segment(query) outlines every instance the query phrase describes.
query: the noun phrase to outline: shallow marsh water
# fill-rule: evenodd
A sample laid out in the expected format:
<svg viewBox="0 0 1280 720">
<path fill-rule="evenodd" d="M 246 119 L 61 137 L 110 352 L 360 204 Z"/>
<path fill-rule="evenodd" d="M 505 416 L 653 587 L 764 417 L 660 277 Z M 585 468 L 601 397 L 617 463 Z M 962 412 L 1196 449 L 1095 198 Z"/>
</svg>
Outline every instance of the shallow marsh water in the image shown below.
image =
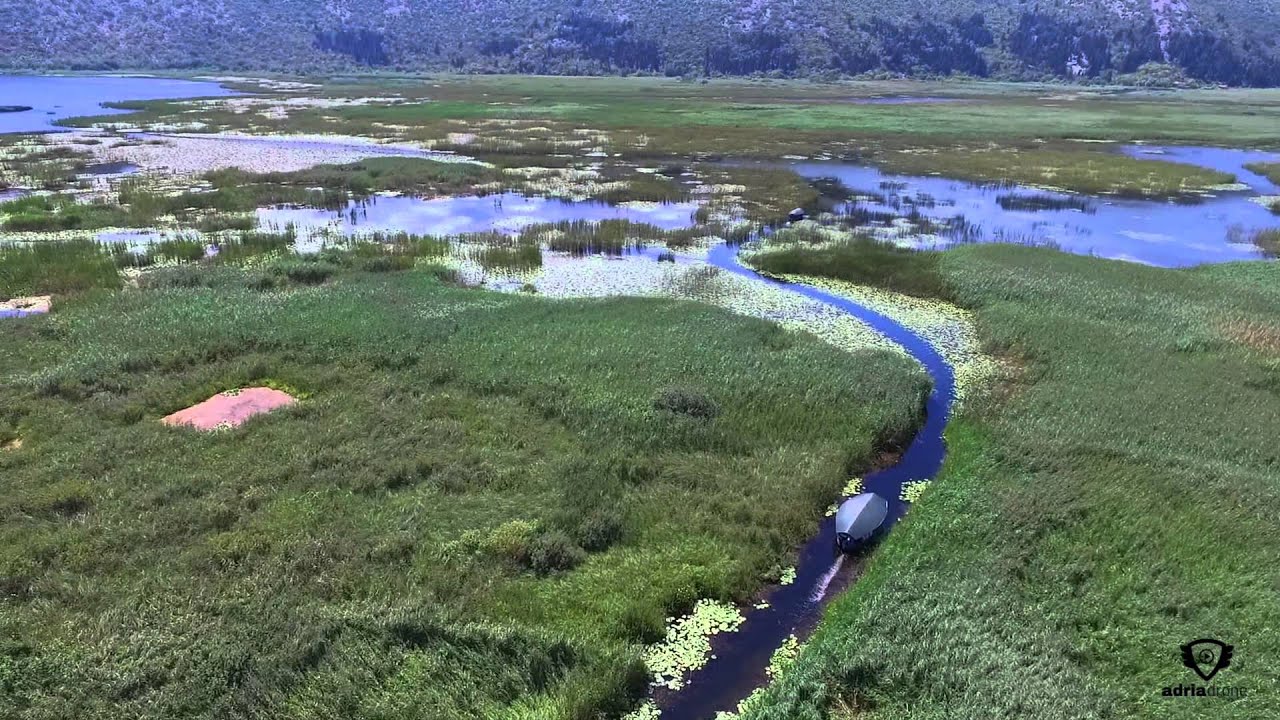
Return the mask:
<svg viewBox="0 0 1280 720">
<path fill-rule="evenodd" d="M 694 203 L 640 203 L 612 204 L 596 201 L 576 201 L 505 193 L 485 196 L 465 196 L 425 199 L 403 196 L 374 196 L 364 200 L 352 201 L 339 211 L 305 207 L 285 207 L 265 208 L 258 211 L 259 224 L 264 228 L 283 228 L 292 224 L 300 237 L 327 232 L 343 236 L 403 232 L 439 236 L 492 231 L 514 233 L 529 225 L 567 221 L 596 221 L 616 219 L 649 224 L 664 230 L 684 229 L 694 225 L 693 215 L 698 206 Z"/>
<path fill-rule="evenodd" d="M 1016 186 L 981 185 L 946 178 L 893 175 L 868 166 L 836 162 L 807 162 L 791 165 L 795 171 L 807 178 L 833 177 L 855 190 L 884 197 L 859 200 L 855 205 L 871 212 L 907 213 L 913 207 L 926 219 L 945 221 L 962 216 L 968 229 L 968 241 L 997 241 L 1054 245 L 1065 251 L 1167 267 L 1174 267 L 1262 258 L 1261 251 L 1248 240 L 1259 229 L 1280 227 L 1280 219 L 1252 198 L 1280 193 L 1280 188 L 1243 167 L 1248 163 L 1280 160 L 1280 154 L 1201 147 L 1129 146 L 1122 151 L 1135 157 L 1192 164 L 1232 173 L 1249 189 L 1218 192 L 1196 203 L 1095 197 Z M 1006 209 L 1000 202 L 1008 198 L 1055 199 L 1073 207 L 1036 209 Z M 944 236 L 920 239 L 904 236 L 900 243 L 917 247 L 945 247 L 959 240 Z"/>
</svg>

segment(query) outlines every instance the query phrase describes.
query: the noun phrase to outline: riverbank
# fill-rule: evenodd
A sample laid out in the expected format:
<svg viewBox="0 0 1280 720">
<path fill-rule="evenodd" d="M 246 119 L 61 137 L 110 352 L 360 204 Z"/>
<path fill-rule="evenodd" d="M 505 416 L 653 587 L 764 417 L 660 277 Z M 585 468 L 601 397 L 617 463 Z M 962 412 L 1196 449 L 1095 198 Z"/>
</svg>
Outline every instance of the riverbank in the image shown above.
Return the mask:
<svg viewBox="0 0 1280 720">
<path fill-rule="evenodd" d="M 1269 679 L 1280 665 L 1280 647 L 1268 631 L 1280 612 L 1270 592 L 1280 548 L 1275 521 L 1280 505 L 1274 484 L 1277 382 L 1280 267 L 1273 263 L 1232 264 L 1173 272 L 1019 247 L 974 245 L 928 258 L 953 300 L 974 311 L 987 347 L 1021 368 L 988 402 L 968 407 L 948 430 L 948 463 L 940 477 L 849 592 L 837 600 L 793 667 L 743 716 L 748 718 L 849 717 L 910 712 L 927 716 L 1087 718 L 1144 713 L 1141 708 L 1161 703 L 1160 688 L 1190 680 L 1177 658 L 1178 645 L 1207 635 L 1235 643 L 1250 664 L 1232 668 L 1231 683 L 1246 690 L 1247 700 L 1219 704 L 1215 714 L 1248 719 L 1280 710 Z M 1200 708 L 1159 704 L 1161 717 L 1200 717 Z"/>
</svg>

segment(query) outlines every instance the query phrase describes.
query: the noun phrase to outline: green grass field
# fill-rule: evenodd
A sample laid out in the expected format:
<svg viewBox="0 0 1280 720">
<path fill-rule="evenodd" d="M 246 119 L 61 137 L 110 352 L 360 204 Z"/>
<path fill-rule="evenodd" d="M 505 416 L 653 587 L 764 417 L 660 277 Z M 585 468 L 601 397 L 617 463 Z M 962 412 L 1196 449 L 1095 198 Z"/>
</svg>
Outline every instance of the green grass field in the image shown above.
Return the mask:
<svg viewBox="0 0 1280 720">
<path fill-rule="evenodd" d="M 921 257 L 917 274 L 942 278 L 949 297 L 974 310 L 988 347 L 1018 368 L 1000 393 L 966 410 L 948 429 L 949 453 L 945 471 L 872 562 L 864 578 L 832 605 L 819 631 L 792 671 L 770 689 L 750 718 L 1134 718 L 1268 717 L 1280 712 L 1273 680 L 1280 667 L 1280 605 L 1274 600 L 1280 549 L 1277 431 L 1280 384 L 1280 264 L 1230 264 L 1176 272 L 1014 246 L 971 246 Z M 1236 645 L 1235 660 L 1214 682 L 1246 689 L 1248 697 L 1232 701 L 1160 697 L 1162 687 L 1200 681 L 1181 664 L 1180 644 L 1211 636 Z M 848 258 L 817 258 L 807 271 L 843 277 L 866 264 L 850 249 Z"/>
<path fill-rule="evenodd" d="M 807 336 L 696 304 L 656 300 L 554 301 L 449 287 L 425 271 L 365 273 L 320 260 L 291 262 L 273 284 L 233 264 L 154 271 L 140 289 L 99 289 L 59 298 L 54 315 L 0 323 L 0 716 L 17 718 L 416 717 L 588 718 L 629 709 L 647 685 L 640 647 L 663 636 L 665 620 L 704 597 L 744 601 L 783 568 L 852 472 L 866 468 L 878 451 L 912 435 L 928 385 L 922 373 L 901 357 L 876 350 L 847 356 Z M 159 418 L 223 390 L 255 385 L 286 389 L 303 402 L 235 429 L 208 434 L 163 426 Z M 27 255 L 0 255 L 0 278 L 12 264 L 30 275 Z M 83 264 L 83 248 L 44 258 Z"/>
<path fill-rule="evenodd" d="M 95 203 L 43 195 L 0 204 L 0 232 L 59 232 L 0 252 L 0 296 L 55 293 L 52 316 L 0 321 L 0 718 L 499 718 L 593 720 L 631 710 L 646 688 L 641 649 L 702 597 L 745 603 L 782 573 L 842 485 L 916 428 L 928 379 L 910 362 L 886 352 L 841 353 L 810 336 L 694 303 L 649 299 L 561 301 L 459 288 L 450 243 L 483 268 L 530 270 L 544 261 L 538 246 L 572 254 L 617 253 L 653 242 L 683 249 L 710 235 L 733 241 L 840 191 L 779 166 L 786 156 L 846 158 L 902 172 L 1129 196 L 1183 198 L 1232 179 L 1207 169 L 1121 155 L 1112 143 L 1137 141 L 1280 148 L 1278 91 L 1156 91 L 964 82 L 679 82 L 662 78 L 433 77 L 321 80 L 323 99 L 398 96 L 403 102 L 246 112 L 154 101 L 107 122 L 206 122 L 210 131 L 355 134 L 477 155 L 492 167 L 385 158 L 287 173 L 211 172 L 196 189 L 130 178 Z M 1279 574 L 1280 268 L 1274 261 L 1172 271 L 1015 246 L 973 246 L 922 254 L 802 225 L 779 232 L 753 263 L 766 272 L 830 277 L 966 307 L 1007 374 L 988 396 L 970 395 L 948 430 L 948 465 L 848 592 L 833 602 L 814 639 L 747 713 L 758 720 L 1203 718 L 1206 705 L 1160 697 L 1161 687 L 1193 682 L 1177 646 L 1208 635 L 1236 645 L 1236 659 L 1217 682 L 1246 689 L 1249 697 L 1210 705 L 1216 715 L 1246 719 L 1280 716 Z M 379 190 L 431 196 L 505 190 L 610 201 L 697 200 L 696 227 L 672 232 L 622 221 L 569 222 L 456 238 L 382 234 L 307 258 L 286 254 L 296 231 L 255 232 L 254 208 L 289 201 L 331 207 Z M 213 435 L 164 427 L 158 419 L 226 389 L 271 385 L 301 397 L 300 405 Z M 82 155 L 28 148 L 0 162 L 0 175 L 60 187 Z M 138 253 L 65 236 L 103 226 L 149 227 L 162 220 L 168 239 Z M 885 95 L 945 96 L 948 104 L 865 105 L 856 100 Z M 1274 229 L 1245 236 L 1269 254 L 1280 253 Z M 216 259 L 190 230 L 222 233 Z"/>
</svg>

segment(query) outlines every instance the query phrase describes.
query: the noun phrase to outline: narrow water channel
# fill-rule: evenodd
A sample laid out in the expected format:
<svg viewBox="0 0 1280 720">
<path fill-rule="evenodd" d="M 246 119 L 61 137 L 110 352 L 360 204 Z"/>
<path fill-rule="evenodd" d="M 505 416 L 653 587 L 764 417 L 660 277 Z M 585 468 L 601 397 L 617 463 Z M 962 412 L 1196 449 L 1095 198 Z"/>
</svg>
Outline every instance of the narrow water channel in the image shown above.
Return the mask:
<svg viewBox="0 0 1280 720">
<path fill-rule="evenodd" d="M 768 607 L 748 610 L 745 621 L 736 632 L 720 634 L 713 639 L 714 657 L 702 668 L 689 674 L 684 689 L 657 698 L 664 720 L 707 720 L 720 711 L 731 711 L 756 688 L 767 682 L 766 669 L 775 650 L 791 635 L 804 636 L 816 623 L 823 605 L 836 593 L 827 592 L 846 563 L 834 551 L 834 518 L 825 519 L 818 533 L 799 550 L 795 582 L 773 588 L 764 599 Z M 707 262 L 723 270 L 793 292 L 836 309 L 862 321 L 905 349 L 930 375 L 934 386 L 926 406 L 926 422 L 897 462 L 864 478 L 864 488 L 887 499 L 891 508 L 885 526 L 890 527 L 904 515 L 907 504 L 899 498 L 905 482 L 932 479 L 941 468 L 945 454 L 944 431 L 950 413 L 955 386 L 953 370 L 932 346 L 912 331 L 892 319 L 849 300 L 818 289 L 764 277 L 741 263 L 736 245 L 722 244 L 711 251 Z"/>
</svg>

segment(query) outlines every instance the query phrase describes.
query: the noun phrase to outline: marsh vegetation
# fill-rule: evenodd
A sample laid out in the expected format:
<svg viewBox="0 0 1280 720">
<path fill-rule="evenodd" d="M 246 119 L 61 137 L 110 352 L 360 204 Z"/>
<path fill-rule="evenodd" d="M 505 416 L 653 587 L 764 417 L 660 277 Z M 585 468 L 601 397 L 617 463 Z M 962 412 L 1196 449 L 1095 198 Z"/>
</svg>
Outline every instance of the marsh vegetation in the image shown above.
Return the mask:
<svg viewBox="0 0 1280 720">
<path fill-rule="evenodd" d="M 1261 216 L 1224 170 L 1119 153 L 1110 142 L 1206 143 L 1227 136 L 1249 146 L 1280 147 L 1280 104 L 1269 93 L 1112 93 L 972 84 L 680 82 L 655 78 L 384 78 L 335 79 L 247 98 L 132 103 L 137 113 L 77 121 L 269 134 L 338 133 L 468 154 L 481 163 L 392 156 L 264 172 L 194 163 L 191 173 L 158 173 L 155 158 L 181 155 L 183 138 L 140 140 L 97 131 L 70 142 L 4 140 L 3 181 L 36 193 L 0 204 L 0 297 L 54 293 L 52 315 L 0 320 L 0 628 L 0 715 L 22 717 L 406 716 L 587 718 L 633 711 L 659 672 L 695 652 L 660 642 L 689 628 L 738 623 L 765 585 L 794 575 L 795 551 L 849 481 L 913 437 L 931 383 L 914 363 L 855 320 L 754 301 L 728 273 L 697 261 L 712 245 L 745 243 L 747 259 L 767 274 L 850 282 L 888 317 L 913 319 L 930 340 L 1001 358 L 1002 385 L 972 384 L 949 434 L 949 467 L 930 485 L 910 485 L 914 507 L 806 646 L 792 638 L 751 718 L 908 714 L 1066 718 L 1128 714 L 1141 694 L 1182 677 L 1169 649 L 1206 628 L 1249 641 L 1251 712 L 1271 711 L 1262 681 L 1280 661 L 1266 630 L 1276 609 L 1267 589 L 1280 543 L 1273 530 L 1274 406 L 1280 311 L 1274 262 L 1171 271 L 1006 244 L 927 253 L 903 247 L 921 236 L 964 244 L 985 236 L 974 213 L 918 182 L 977 183 L 1003 211 L 1035 211 L 1036 231 L 1006 241 L 1042 243 L 1046 218 L 1130 199 L 1195 201 L 1230 192 Z M 210 435 L 162 426 L 157 419 L 226 389 L 274 387 L 301 399 L 298 405 Z M 458 198 L 510 204 L 518 223 L 472 230 L 342 223 L 372 207 L 433 203 L 461 216 Z M 539 297 L 538 273 L 579 262 L 594 295 L 614 291 L 604 267 L 641 263 L 661 292 L 703 302 L 632 298 L 562 301 Z M 537 201 L 614 203 L 634 219 L 542 218 Z M 89 163 L 152 159 L 138 176 L 78 180 Z M 325 229 L 262 221 L 273 206 L 322 212 Z M 1276 254 L 1275 230 L 1241 226 L 1237 239 Z M 849 100 L 908 94 L 965 102 L 859 104 Z M 96 230 L 130 227 L 147 242 L 96 243 Z M 866 164 L 913 177 L 840 178 Z M 174 143 L 167 155 L 133 156 L 145 142 Z M 681 203 L 679 223 L 659 226 L 664 203 Z M 497 277 L 510 293 L 469 288 Z M 365 39 L 332 37 L 334 47 L 363 46 Z M 813 219 L 787 224 L 797 206 Z M 1230 595 L 1230 609 L 1203 599 Z"/>
</svg>

